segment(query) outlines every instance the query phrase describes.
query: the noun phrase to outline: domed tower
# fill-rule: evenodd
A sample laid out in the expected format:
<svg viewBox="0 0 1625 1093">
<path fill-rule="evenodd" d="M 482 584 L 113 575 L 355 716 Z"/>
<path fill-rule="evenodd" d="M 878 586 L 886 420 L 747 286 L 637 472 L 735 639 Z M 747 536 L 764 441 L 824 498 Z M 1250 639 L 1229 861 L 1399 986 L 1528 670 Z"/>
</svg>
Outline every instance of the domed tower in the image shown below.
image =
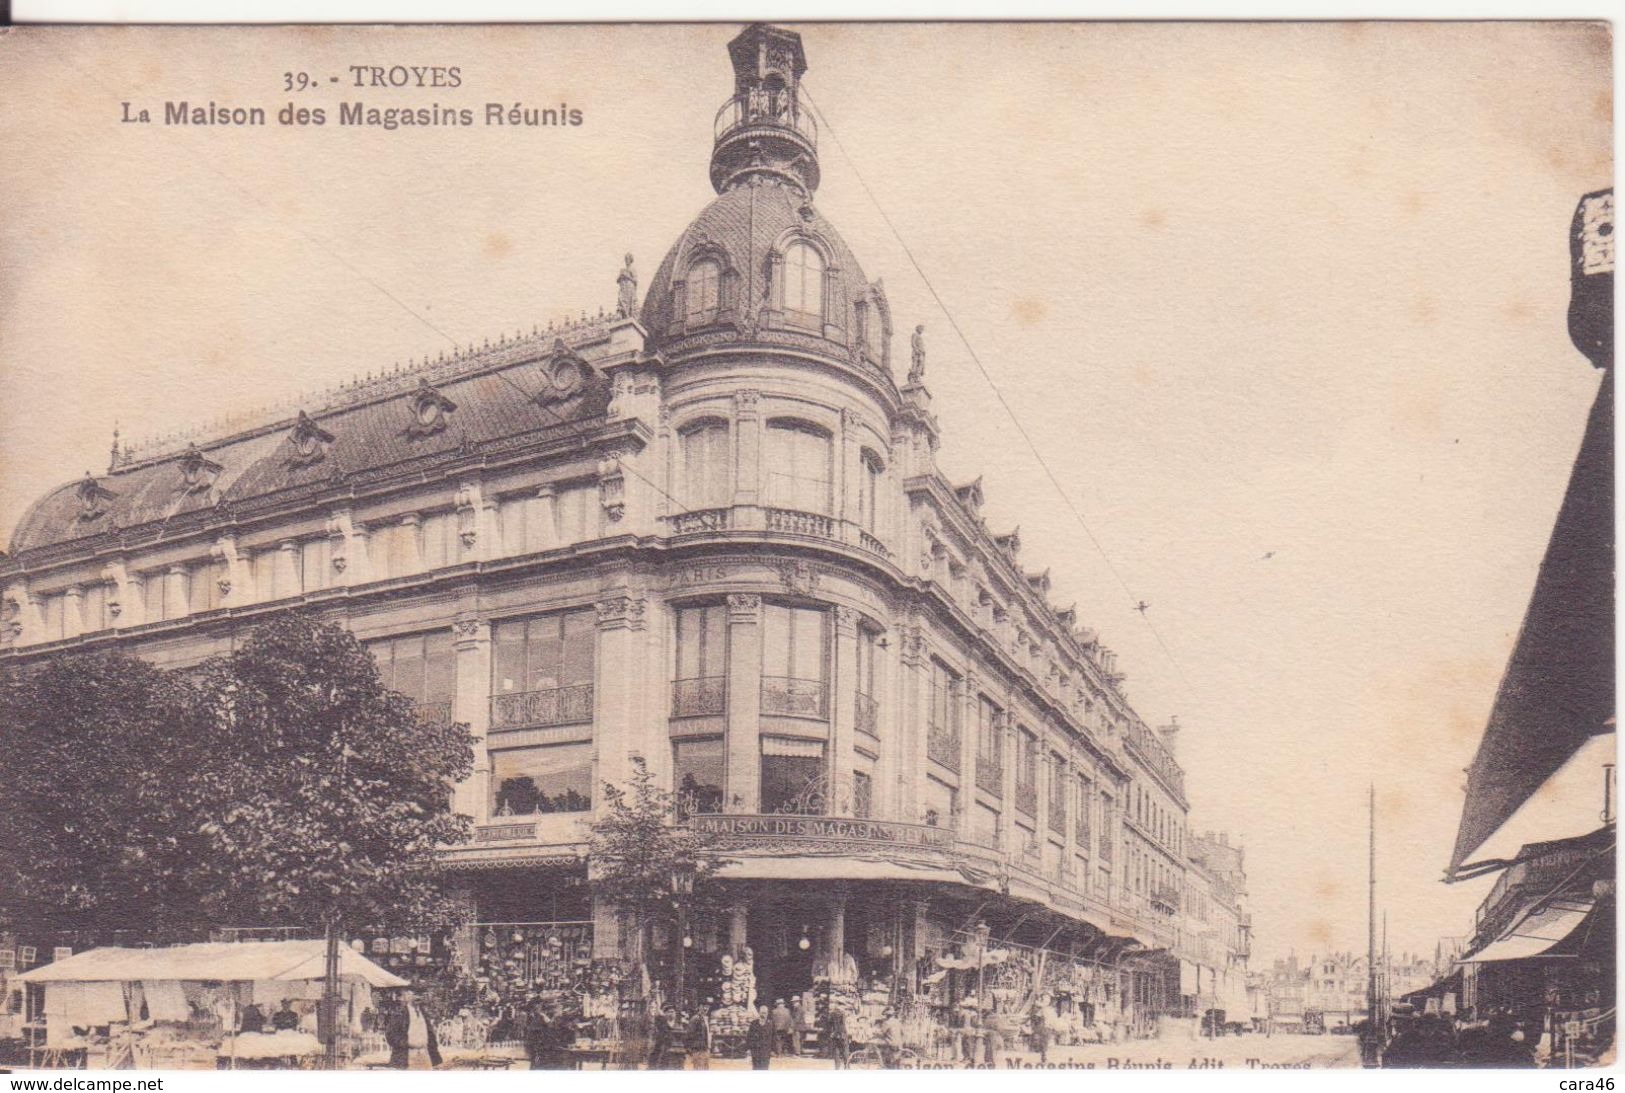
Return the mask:
<svg viewBox="0 0 1625 1093">
<path fill-rule="evenodd" d="M 651 282 L 641 315 L 654 344 L 669 362 L 680 361 L 690 350 L 745 343 L 794 349 L 853 370 L 872 394 L 894 403 L 897 391 L 890 377 L 890 317 L 882 285 L 868 282 L 850 249 L 812 203 L 820 181 L 817 124 L 799 86 L 807 65 L 799 34 L 759 23 L 744 30 L 728 46 L 734 77 L 733 93 L 716 115 L 709 178 L 718 196 L 678 238 Z"/>
</svg>

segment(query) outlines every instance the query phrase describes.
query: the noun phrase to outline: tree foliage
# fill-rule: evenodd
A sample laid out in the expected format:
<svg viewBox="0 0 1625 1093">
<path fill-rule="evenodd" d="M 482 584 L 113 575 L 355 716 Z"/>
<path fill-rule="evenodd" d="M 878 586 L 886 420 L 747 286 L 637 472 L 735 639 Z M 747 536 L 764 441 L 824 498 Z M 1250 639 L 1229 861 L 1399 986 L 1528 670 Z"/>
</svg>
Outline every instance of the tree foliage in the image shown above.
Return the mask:
<svg viewBox="0 0 1625 1093">
<path fill-rule="evenodd" d="M 634 915 L 644 932 L 655 925 L 675 925 L 678 904 L 673 889 L 673 875 L 684 870 L 695 878 L 689 909 L 715 904 L 719 896 L 718 872 L 729 862 L 711 851 L 709 841 L 689 826 L 676 823 L 676 798 L 657 784 L 644 759 L 634 757 L 629 789 L 604 783 L 605 810 L 591 828 L 590 849 L 595 893 Z"/>
<path fill-rule="evenodd" d="M 0 796 L 0 826 L 23 833 L 23 839 L 0 840 L 0 884 L 13 886 L 26 913 L 76 925 L 106 925 L 109 916 L 136 917 L 122 925 L 384 925 L 438 918 L 442 889 L 436 882 L 436 846 L 467 841 L 470 820 L 450 813 L 451 788 L 472 772 L 472 739 L 465 726 L 422 723 L 409 699 L 383 687 L 370 654 L 343 628 L 288 614 L 258 629 L 233 654 L 207 662 L 186 681 L 121 654 L 66 658 L 0 679 L 0 759 L 17 785 Z"/>
</svg>

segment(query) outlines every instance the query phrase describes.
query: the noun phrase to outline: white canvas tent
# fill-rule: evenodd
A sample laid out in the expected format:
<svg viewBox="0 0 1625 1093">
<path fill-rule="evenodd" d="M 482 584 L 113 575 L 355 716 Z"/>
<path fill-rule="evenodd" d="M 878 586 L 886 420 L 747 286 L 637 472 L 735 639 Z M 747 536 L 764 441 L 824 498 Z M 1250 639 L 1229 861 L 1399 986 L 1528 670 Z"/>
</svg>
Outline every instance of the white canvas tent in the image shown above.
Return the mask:
<svg viewBox="0 0 1625 1093">
<path fill-rule="evenodd" d="M 200 943 L 161 948 L 97 948 L 36 968 L 18 977 L 21 982 L 42 984 L 80 982 L 160 980 L 203 981 L 291 981 L 323 979 L 325 972 L 325 942 L 320 940 L 250 943 Z M 383 968 L 346 945 L 339 946 L 339 974 L 342 979 L 357 979 L 376 989 L 407 986 L 409 982 Z"/>
</svg>

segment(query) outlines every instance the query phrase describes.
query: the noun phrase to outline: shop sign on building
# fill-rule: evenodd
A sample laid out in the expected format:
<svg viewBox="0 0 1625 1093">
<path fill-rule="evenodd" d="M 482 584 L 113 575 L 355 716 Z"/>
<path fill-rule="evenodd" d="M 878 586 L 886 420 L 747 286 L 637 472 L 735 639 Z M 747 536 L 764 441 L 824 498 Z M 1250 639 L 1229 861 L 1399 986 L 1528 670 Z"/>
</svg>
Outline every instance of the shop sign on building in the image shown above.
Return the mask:
<svg viewBox="0 0 1625 1093">
<path fill-rule="evenodd" d="M 833 840 L 887 846 L 921 847 L 930 849 L 951 850 L 954 844 L 951 830 L 925 825 L 890 823 L 812 816 L 774 815 L 699 815 L 693 819 L 694 830 L 701 835 L 722 836 L 737 841 L 801 838 L 812 840 Z"/>
</svg>

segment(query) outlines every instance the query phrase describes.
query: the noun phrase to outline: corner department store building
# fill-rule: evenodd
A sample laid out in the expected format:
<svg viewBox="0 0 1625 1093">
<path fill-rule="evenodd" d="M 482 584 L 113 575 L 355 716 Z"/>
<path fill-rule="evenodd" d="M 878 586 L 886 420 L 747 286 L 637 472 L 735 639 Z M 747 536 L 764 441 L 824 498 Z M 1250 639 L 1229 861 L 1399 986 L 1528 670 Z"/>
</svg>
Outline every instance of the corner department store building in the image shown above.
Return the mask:
<svg viewBox="0 0 1625 1093">
<path fill-rule="evenodd" d="M 638 307 L 630 271 L 614 314 L 494 343 L 336 390 L 306 408 L 192 444 L 115 452 L 109 472 L 55 489 L 28 510 L 0 567 L 0 663 L 116 646 L 177 669 L 223 652 L 270 614 L 297 607 L 345 625 L 374 650 L 389 683 L 419 700 L 424 716 L 468 722 L 484 742 L 456 805 L 479 823 L 473 843 L 449 850 L 479 922 L 590 922 L 595 956 L 616 956 L 622 941 L 615 913 L 592 899 L 582 837 L 603 780 L 622 781 L 642 756 L 727 851 L 733 913 L 695 931 L 700 953 L 752 945 L 766 997 L 801 989 L 815 960 L 846 951 L 862 966 L 915 977 L 980 918 L 996 938 L 1042 945 L 1116 968 L 1115 986 L 1145 1012 L 1180 1009 L 1178 955 L 1187 815 L 1180 766 L 1124 699 L 1112 655 L 1071 610 L 1050 603 L 1048 573 L 1024 567 L 1019 536 L 984 526 L 980 483 L 951 485 L 934 465 L 940 431 L 918 366 L 900 389 L 893 375 L 914 363 L 882 292 L 812 201 L 820 177 L 815 121 L 797 91 L 806 63 L 798 34 L 757 25 L 730 43 L 736 90 L 717 115 L 710 177 L 718 196 L 675 240 Z"/>
</svg>

